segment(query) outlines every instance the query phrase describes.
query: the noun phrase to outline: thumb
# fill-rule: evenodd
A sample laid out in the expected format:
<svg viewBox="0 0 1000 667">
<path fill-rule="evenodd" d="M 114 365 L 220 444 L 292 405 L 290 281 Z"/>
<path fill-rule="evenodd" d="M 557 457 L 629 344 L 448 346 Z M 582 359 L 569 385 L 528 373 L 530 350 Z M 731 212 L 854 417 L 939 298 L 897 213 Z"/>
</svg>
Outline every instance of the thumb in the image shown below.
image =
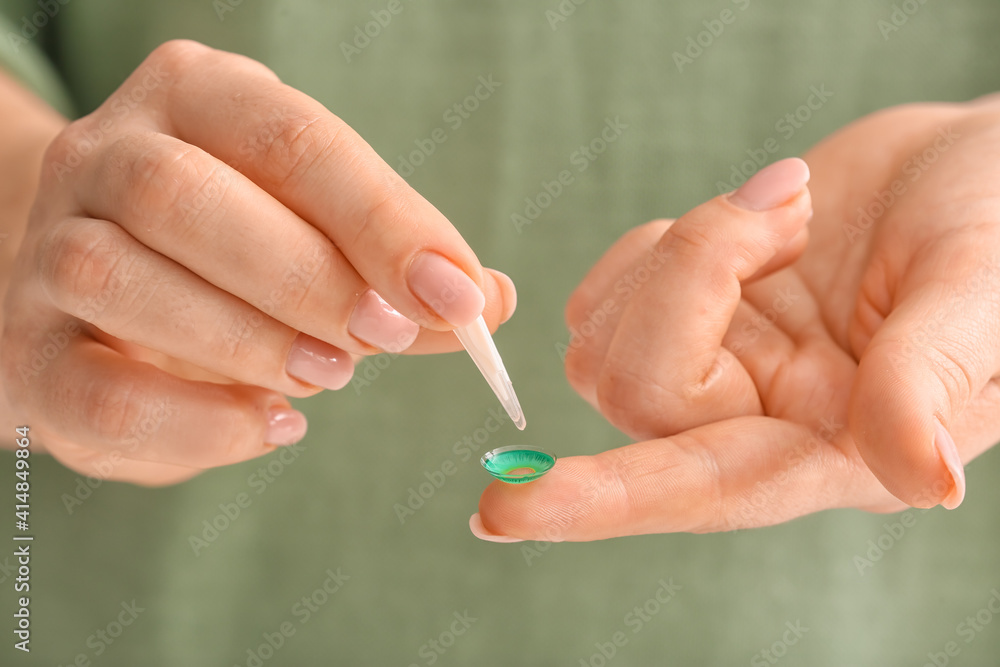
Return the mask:
<svg viewBox="0 0 1000 667">
<path fill-rule="evenodd" d="M 962 460 L 953 433 L 963 434 L 963 410 L 978 396 L 1000 367 L 1000 304 L 996 292 L 1000 270 L 995 264 L 969 262 L 967 252 L 960 263 L 943 261 L 943 246 L 934 262 L 923 262 L 926 274 L 908 282 L 918 285 L 896 305 L 872 338 L 861 357 L 851 398 L 849 428 L 863 459 L 888 491 L 911 506 L 957 508 L 965 496 L 965 478 Z M 945 283 L 939 276 L 956 276 Z M 966 459 L 976 453 L 966 450 Z"/>
</svg>

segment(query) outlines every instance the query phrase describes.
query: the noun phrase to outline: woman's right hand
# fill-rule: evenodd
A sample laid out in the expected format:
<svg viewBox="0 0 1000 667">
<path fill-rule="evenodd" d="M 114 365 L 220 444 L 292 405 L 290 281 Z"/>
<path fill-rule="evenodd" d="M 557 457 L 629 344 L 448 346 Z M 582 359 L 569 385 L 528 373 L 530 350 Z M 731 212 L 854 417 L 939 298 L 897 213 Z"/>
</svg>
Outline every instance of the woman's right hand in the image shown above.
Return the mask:
<svg viewBox="0 0 1000 667">
<path fill-rule="evenodd" d="M 59 461 L 84 474 L 147 484 L 175 483 L 208 468 L 252 458 L 302 438 L 306 420 L 285 400 L 345 386 L 353 374 L 353 356 L 383 351 L 425 353 L 460 349 L 451 330 L 484 315 L 491 329 L 511 315 L 515 301 L 513 285 L 503 274 L 482 268 L 474 253 L 444 216 L 406 184 L 355 132 L 313 99 L 281 83 L 274 73 L 254 60 L 181 40 L 160 46 L 97 111 L 65 127 L 44 156 L 41 181 L 6 296 L 2 345 L 2 379 L 10 409 Z"/>
</svg>

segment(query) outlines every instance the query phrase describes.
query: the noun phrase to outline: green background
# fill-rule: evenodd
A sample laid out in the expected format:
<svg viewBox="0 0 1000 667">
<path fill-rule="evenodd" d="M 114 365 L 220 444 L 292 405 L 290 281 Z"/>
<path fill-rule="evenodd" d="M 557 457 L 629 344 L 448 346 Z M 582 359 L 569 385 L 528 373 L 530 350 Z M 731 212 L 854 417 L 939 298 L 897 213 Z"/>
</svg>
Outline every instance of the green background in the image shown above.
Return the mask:
<svg viewBox="0 0 1000 667">
<path fill-rule="evenodd" d="M 724 534 L 648 536 L 585 544 L 487 544 L 472 537 L 466 525 L 489 478 L 475 460 L 457 457 L 452 446 L 482 427 L 497 403 L 466 354 L 363 362 L 357 369 L 373 381 L 298 402 L 312 423 L 298 458 L 285 466 L 264 459 L 216 470 L 178 487 L 153 490 L 105 482 L 69 514 L 60 497 L 74 492 L 79 476 L 40 456 L 33 463 L 33 651 L 28 657 L 0 647 L 3 664 L 57 665 L 84 653 L 97 665 L 247 665 L 247 652 L 288 621 L 297 631 L 265 665 L 358 664 L 429 665 L 425 644 L 465 611 L 477 619 L 435 665 L 578 665 L 622 629 L 627 640 L 610 665 L 748 664 L 797 621 L 809 631 L 781 658 L 781 665 L 918 665 L 954 639 L 962 650 L 950 665 L 988 665 L 1000 654 L 1000 618 L 966 643 L 956 627 L 984 606 L 1000 583 L 999 450 L 970 464 L 968 498 L 958 511 L 914 513 L 915 523 L 862 575 L 854 562 L 900 518 L 834 510 L 769 529 Z M 653 218 L 675 216 L 717 193 L 716 183 L 772 136 L 781 147 L 774 158 L 799 154 L 830 132 L 875 109 L 914 100 L 963 100 L 1000 89 L 1000 3 L 927 1 L 899 30 L 883 37 L 877 21 L 889 19 L 894 3 L 870 0 L 739 2 L 584 2 L 553 29 L 544 13 L 559 3 L 410 0 L 364 51 L 347 61 L 340 47 L 387 2 L 244 1 L 221 15 L 209 0 L 161 3 L 73 0 L 29 44 L 49 54 L 80 112 L 92 111 L 159 42 L 184 36 L 257 58 L 346 120 L 392 165 L 440 126 L 448 138 L 408 180 L 452 220 L 486 264 L 508 272 L 519 288 L 518 312 L 495 336 L 530 423 L 524 434 L 507 424 L 478 450 L 518 443 L 540 446 L 561 455 L 593 453 L 628 442 L 570 390 L 555 345 L 568 339 L 561 313 L 566 297 L 601 253 L 624 231 Z M 510 217 L 570 164 L 570 155 L 618 116 L 629 128 L 531 225 L 516 231 Z M 242 492 L 251 505 L 197 557 L 188 540 Z M 458 471 L 402 524 L 393 508 L 450 459 Z M 680 73 L 672 57 L 727 8 L 737 19 Z M 133 599 L 145 610 L 100 657 L 87 639 Z M 490 74 L 502 85 L 456 130 L 442 114 Z M 292 606 L 323 584 L 328 567 L 351 577 L 304 625 Z M 788 139 L 774 125 L 806 101 L 812 86 L 824 86 L 834 95 Z M 626 616 L 655 596 L 663 578 L 683 588 L 636 632 Z M 39 53 L 7 51 L 5 58 L 26 79 L 43 82 Z M 0 455 L 0 497 L 12 503 L 13 458 Z M 33 2 L 0 2 L 13 25 L 39 9 Z M 257 494 L 256 470 L 269 463 L 281 472 Z"/>
</svg>

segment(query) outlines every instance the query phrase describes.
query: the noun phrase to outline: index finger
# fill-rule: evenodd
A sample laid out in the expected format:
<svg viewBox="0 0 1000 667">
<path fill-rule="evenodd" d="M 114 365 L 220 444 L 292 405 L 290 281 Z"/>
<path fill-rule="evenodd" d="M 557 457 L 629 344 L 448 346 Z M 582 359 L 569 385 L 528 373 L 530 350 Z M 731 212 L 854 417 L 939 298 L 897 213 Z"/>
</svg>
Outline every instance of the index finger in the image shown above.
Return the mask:
<svg viewBox="0 0 1000 667">
<path fill-rule="evenodd" d="M 241 56 L 219 52 L 192 42 L 176 42 L 172 47 L 173 79 L 166 116 L 177 138 L 198 146 L 231 165 L 330 238 L 372 288 L 402 314 L 429 329 L 446 330 L 473 322 L 485 308 L 483 269 L 473 251 L 447 219 L 394 172 L 354 130 L 311 97 L 284 84 L 259 64 Z"/>
<path fill-rule="evenodd" d="M 484 492 L 479 503 L 481 538 L 493 541 L 517 541 L 510 538 L 556 541 L 587 541 L 630 535 L 678 532 L 702 533 L 772 525 L 824 509 L 849 505 L 880 508 L 893 500 L 856 456 L 845 454 L 830 442 L 847 433 L 812 432 L 803 426 L 767 417 L 742 417 L 714 423 L 668 438 L 637 443 L 589 457 L 562 458 L 546 476 L 529 484 L 515 485 L 493 482 Z"/>
</svg>

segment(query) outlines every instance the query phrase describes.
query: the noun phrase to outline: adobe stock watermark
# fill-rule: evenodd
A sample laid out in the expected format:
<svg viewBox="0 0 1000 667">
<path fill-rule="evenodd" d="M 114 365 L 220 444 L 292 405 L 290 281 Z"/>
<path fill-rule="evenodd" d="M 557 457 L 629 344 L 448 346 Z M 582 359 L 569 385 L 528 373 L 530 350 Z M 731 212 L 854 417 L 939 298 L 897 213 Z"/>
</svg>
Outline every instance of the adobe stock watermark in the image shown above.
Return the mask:
<svg viewBox="0 0 1000 667">
<path fill-rule="evenodd" d="M 25 386 L 34 378 L 39 377 L 68 347 L 74 338 L 84 330 L 76 320 L 68 320 L 60 330 L 47 332 L 44 341 L 16 364 L 16 369 Z M 114 272 L 109 278 L 99 294 L 86 300 L 80 307 L 78 313 L 79 319 L 94 323 L 105 311 L 128 287 L 128 280 Z M 129 258 L 128 264 L 131 275 L 147 275 L 150 262 L 144 255 Z"/>
<path fill-rule="evenodd" d="M 877 20 L 876 26 L 885 41 L 888 41 L 891 36 L 905 26 L 913 16 L 917 14 L 920 10 L 929 0 L 904 0 L 901 3 L 892 5 L 892 10 L 887 18 L 881 18 Z"/>
<path fill-rule="evenodd" d="M 770 478 L 756 482 L 739 511 L 732 514 L 726 529 L 744 528 L 751 525 L 759 513 L 777 500 L 783 486 L 790 482 L 795 471 L 824 447 L 828 446 L 846 427 L 834 417 L 825 417 L 820 419 L 820 424 L 804 444 L 785 451 L 783 464 Z"/>
<path fill-rule="evenodd" d="M 849 243 L 853 244 L 890 210 L 895 203 L 925 174 L 940 157 L 950 149 L 961 136 L 950 127 L 939 128 L 932 144 L 903 163 L 900 176 L 892 181 L 887 188 L 872 193 L 872 200 L 865 206 L 858 207 L 855 222 L 843 224 L 842 229 Z"/>
<path fill-rule="evenodd" d="M 306 449 L 301 443 L 280 447 L 277 451 L 260 461 L 258 468 L 246 478 L 246 484 L 253 493 L 245 491 L 238 492 L 231 501 L 226 501 L 218 504 L 218 512 L 202 521 L 199 532 L 189 534 L 188 543 L 195 557 L 198 557 L 221 537 L 263 493 L 282 476 L 289 466 L 296 462 Z"/>
<path fill-rule="evenodd" d="M 352 577 L 343 573 L 341 566 L 335 569 L 327 568 L 323 574 L 324 578 L 318 586 L 295 602 L 289 610 L 289 615 L 298 622 L 298 626 L 291 620 L 282 621 L 273 631 L 265 631 L 261 633 L 261 640 L 259 644 L 247 648 L 241 662 L 234 663 L 234 667 L 262 667 L 276 655 L 298 631 L 326 606 L 341 590 Z"/>
<path fill-rule="evenodd" d="M 243 4 L 244 0 L 212 0 L 212 7 L 219 21 L 224 22 L 226 18 L 226 14 L 233 12 Z"/>
<path fill-rule="evenodd" d="M 852 561 L 860 576 L 862 576 L 877 563 L 891 550 L 902 541 L 906 534 L 917 524 L 918 514 L 926 513 L 929 509 L 916 510 L 912 509 L 904 512 L 895 521 L 883 522 L 881 531 L 878 536 L 868 541 L 867 548 L 863 553 L 853 556 Z M 948 491 L 947 485 L 942 482 L 941 496 Z"/>
<path fill-rule="evenodd" d="M 956 627 L 954 632 L 957 636 L 957 640 L 950 640 L 938 651 L 931 651 L 927 653 L 927 660 L 921 667 L 945 667 L 951 663 L 952 659 L 960 655 L 963 647 L 972 643 L 992 622 L 996 616 L 1000 614 L 1000 590 L 994 588 L 989 591 L 989 595 L 982 607 L 965 617 Z"/>
<path fill-rule="evenodd" d="M 676 596 L 683 587 L 673 582 L 672 577 L 657 581 L 658 586 L 650 597 L 642 603 L 637 605 L 623 616 L 621 629 L 616 630 L 606 641 L 595 642 L 596 651 L 588 656 L 579 659 L 579 667 L 605 667 L 618 655 L 619 651 L 628 645 L 630 639 L 642 631 Z"/>
<path fill-rule="evenodd" d="M 991 294 L 996 298 L 997 294 L 997 285 L 1000 285 L 1000 256 L 994 256 L 986 263 L 982 264 L 970 278 L 955 287 L 946 302 L 951 308 L 935 310 L 933 314 L 920 320 L 919 327 L 902 338 L 899 345 L 893 347 L 889 360 L 892 367 L 897 372 L 905 369 L 914 356 L 925 355 L 934 349 L 935 341 L 941 338 L 941 334 L 954 319 L 956 313 L 968 306 L 967 302 L 972 299 L 979 299 Z"/>
<path fill-rule="evenodd" d="M 404 342 L 408 342 L 410 338 L 409 333 L 404 332 L 397 338 L 395 342 L 390 344 L 391 349 L 386 352 L 365 357 L 364 361 L 356 365 L 351 381 L 351 385 L 358 397 L 363 390 L 369 387 L 381 377 L 382 373 L 386 371 L 396 359 L 404 354 L 399 351 L 393 351 L 402 349 Z"/>
<path fill-rule="evenodd" d="M 605 325 L 610 317 L 618 312 L 629 301 L 633 294 L 652 278 L 652 276 L 664 266 L 667 254 L 657 245 L 646 257 L 644 261 L 617 280 L 613 287 L 615 297 L 609 297 L 593 310 L 588 310 L 584 321 L 577 326 L 571 326 L 569 330 L 570 336 L 568 344 L 560 342 L 555 343 L 555 351 L 564 362 L 569 351 L 579 349 Z"/>
<path fill-rule="evenodd" d="M 718 360 L 706 376 L 699 383 L 689 385 L 686 389 L 687 395 L 697 395 L 703 393 L 724 373 L 742 358 L 749 348 L 757 342 L 761 336 L 775 327 L 781 316 L 789 311 L 802 296 L 786 286 L 775 291 L 771 304 L 743 324 L 740 328 L 738 337 L 728 345 L 729 355 L 719 355 Z"/>
<path fill-rule="evenodd" d="M 567 168 L 560 170 L 551 180 L 545 179 L 540 183 L 540 188 L 534 195 L 524 198 L 525 206 L 521 211 L 512 213 L 510 219 L 517 233 L 523 233 L 524 228 L 534 223 L 544 211 L 550 207 L 576 180 L 576 174 L 582 174 L 602 155 L 607 151 L 611 144 L 617 142 L 629 127 L 618 115 L 613 118 L 607 117 L 601 130 L 588 142 L 579 146 L 569 155 Z"/>
<path fill-rule="evenodd" d="M 86 647 L 92 651 L 78 653 L 72 660 L 67 663 L 67 667 L 90 667 L 92 661 L 102 656 L 135 622 L 146 609 L 138 606 L 137 601 L 134 599 L 129 602 L 124 601 L 120 603 L 121 609 L 112 620 L 103 626 L 96 629 L 86 640 Z"/>
<path fill-rule="evenodd" d="M 83 130 L 83 136 L 71 149 L 62 162 L 56 162 L 52 167 L 60 183 L 69 174 L 83 163 L 84 158 L 94 153 L 111 133 L 120 121 L 126 118 L 148 98 L 151 92 L 160 86 L 167 76 L 166 71 L 158 64 L 147 64 L 133 76 L 141 77 L 136 84 L 115 93 L 109 99 L 110 104 L 109 109 L 111 115 L 104 114 L 94 128 Z"/>
<path fill-rule="evenodd" d="M 558 4 L 553 8 L 546 9 L 544 13 L 545 18 L 550 28 L 553 32 L 557 30 L 561 23 L 565 22 L 578 10 L 576 9 L 584 4 L 589 0 L 559 0 Z"/>
<path fill-rule="evenodd" d="M 800 620 L 786 621 L 784 630 L 779 639 L 775 641 L 768 647 L 763 649 L 753 656 L 750 661 L 751 667 L 766 667 L 777 664 L 781 659 L 787 655 L 790 647 L 794 646 L 809 632 L 809 628 L 803 626 Z"/>
<path fill-rule="evenodd" d="M 620 487 L 621 481 L 620 475 L 622 463 L 617 459 L 612 468 L 602 470 L 600 474 L 589 478 L 569 511 L 561 512 L 542 531 L 542 539 L 523 542 L 518 546 L 527 566 L 531 567 L 536 560 L 547 554 L 554 544 L 563 542 L 568 531 L 581 520 L 592 514 L 593 508 L 599 501 L 604 489 Z"/>
<path fill-rule="evenodd" d="M 259 327 L 264 324 L 266 316 L 273 316 L 281 304 L 288 302 L 294 303 L 301 302 L 305 292 L 312 283 L 324 264 L 326 256 L 319 246 L 311 246 L 309 254 L 291 264 L 285 269 L 280 283 L 274 286 L 261 303 L 257 304 L 257 309 L 248 314 L 235 319 L 222 338 L 231 352 L 235 352 L 238 347 L 250 338 Z"/>
<path fill-rule="evenodd" d="M 445 109 L 441 117 L 447 128 L 437 126 L 425 137 L 414 140 L 415 149 L 404 155 L 399 153 L 396 172 L 404 178 L 412 176 L 419 167 L 423 166 L 430 157 L 435 154 L 439 146 L 447 141 L 450 133 L 458 131 L 486 101 L 488 101 L 503 84 L 495 80 L 492 73 L 487 75 L 480 75 L 474 87 L 467 96 Z"/>
<path fill-rule="evenodd" d="M 59 13 L 64 6 L 68 5 L 71 0 L 36 0 L 36 5 L 41 9 L 29 15 L 23 15 L 18 25 L 19 29 L 17 33 L 8 32 L 7 37 L 10 47 L 15 54 L 20 54 L 20 49 L 37 36 L 40 30 L 44 29 Z"/>
<path fill-rule="evenodd" d="M 787 142 L 795 136 L 834 95 L 824 84 L 809 86 L 807 96 L 801 105 L 779 117 L 773 125 L 775 133 L 764 140 L 760 146 L 746 149 L 748 159 L 730 166 L 729 179 L 725 181 L 717 181 L 716 186 L 720 195 L 736 189 L 744 183 L 761 168 L 771 161 L 771 157 L 779 152 L 782 147 L 779 138 Z"/>
<path fill-rule="evenodd" d="M 459 470 L 466 463 L 477 458 L 480 451 L 484 450 L 487 443 L 509 418 L 501 408 L 491 408 L 483 424 L 453 444 L 451 450 L 454 456 L 445 459 L 439 466 L 423 473 L 423 479 L 415 485 L 408 488 L 405 503 L 398 502 L 393 505 L 393 509 L 401 525 L 418 512 Z"/>
<path fill-rule="evenodd" d="M 128 458 L 127 455 L 135 451 L 140 445 L 153 437 L 172 416 L 180 411 L 167 400 L 160 400 L 154 409 L 148 411 L 139 422 L 133 425 L 124 439 L 122 445 L 113 449 L 92 464 L 98 477 L 80 476 L 76 477 L 76 484 L 72 494 L 63 492 L 60 498 L 68 514 L 71 515 L 90 498 L 101 485 L 111 477 L 117 467 Z"/>
<path fill-rule="evenodd" d="M 19 361 L 16 367 L 19 375 L 26 387 L 31 379 L 37 377 L 48 368 L 49 364 L 56 359 L 69 344 L 71 340 L 81 333 L 82 328 L 76 320 L 69 320 L 61 330 L 51 331 L 46 334 L 46 342 L 39 348 L 34 349 L 26 358 L 27 363 Z"/>
<path fill-rule="evenodd" d="M 353 35 L 351 42 L 341 41 L 339 45 L 347 63 L 349 64 L 366 49 L 389 27 L 395 17 L 403 13 L 407 5 L 413 4 L 414 0 L 388 0 L 384 8 L 374 9 L 369 12 L 373 19 L 354 26 Z"/>
<path fill-rule="evenodd" d="M 462 612 L 455 611 L 452 615 L 454 619 L 435 637 L 430 638 L 427 642 L 421 645 L 417 652 L 418 656 L 423 659 L 423 664 L 428 666 L 433 665 L 454 646 L 460 637 L 464 636 L 467 632 L 478 619 L 471 616 L 467 609 Z M 420 667 L 419 663 L 411 663 L 408 667 Z"/>
<path fill-rule="evenodd" d="M 695 35 L 689 35 L 686 40 L 687 44 L 683 51 L 674 51 L 672 56 L 679 73 L 683 74 L 685 68 L 691 65 L 707 51 L 726 31 L 727 27 L 735 23 L 739 15 L 733 9 L 727 8 L 721 11 L 717 18 L 701 21 L 704 28 Z M 741 13 L 751 5 L 751 0 L 731 0 Z"/>
</svg>

